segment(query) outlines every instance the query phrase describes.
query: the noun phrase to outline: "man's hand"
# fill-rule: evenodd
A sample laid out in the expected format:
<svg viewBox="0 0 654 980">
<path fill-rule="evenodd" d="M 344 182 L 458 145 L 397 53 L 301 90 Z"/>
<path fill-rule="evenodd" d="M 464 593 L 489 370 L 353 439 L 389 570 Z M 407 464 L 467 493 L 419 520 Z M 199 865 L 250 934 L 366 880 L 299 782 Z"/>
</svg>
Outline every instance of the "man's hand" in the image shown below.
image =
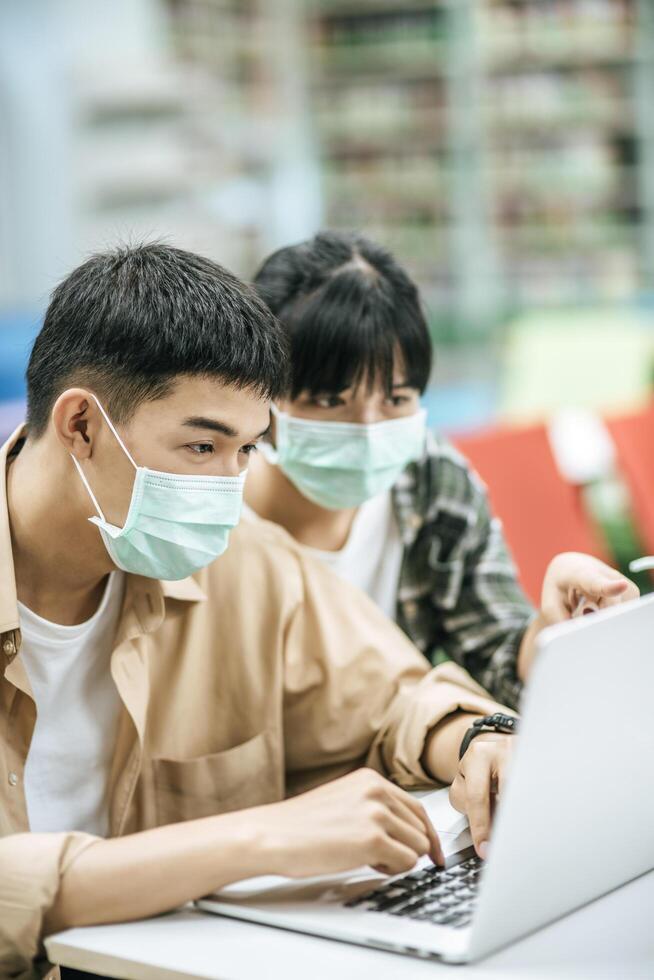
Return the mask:
<svg viewBox="0 0 654 980">
<path fill-rule="evenodd" d="M 300 877 L 348 871 L 367 864 L 386 874 L 408 872 L 422 855 L 429 855 L 435 863 L 445 864 L 438 837 L 419 802 L 372 770 L 362 769 L 292 799 L 173 825 L 93 843 L 66 868 L 54 903 L 47 916 L 45 934 L 74 926 L 131 920 L 160 913 L 242 879 L 271 874 Z M 130 888 L 125 891 L 124 880 L 130 880 Z"/>
<path fill-rule="evenodd" d="M 502 791 L 509 760 L 516 736 L 489 732 L 480 735 L 473 739 L 460 762 L 457 774 L 450 788 L 450 801 L 457 810 L 467 815 L 476 852 L 482 860 L 486 858 L 495 804 Z"/>
<path fill-rule="evenodd" d="M 243 820 L 254 819 L 259 825 L 263 850 L 269 857 L 263 860 L 274 873 L 295 877 L 334 873 L 368 865 L 385 874 L 396 874 L 409 871 L 421 856 L 428 854 L 435 863 L 444 864 L 441 845 L 424 809 L 417 800 L 372 770 L 361 769 L 294 798 L 243 812 Z"/>
<path fill-rule="evenodd" d="M 535 639 L 540 630 L 547 626 L 570 619 L 583 597 L 599 607 L 603 608 L 636 598 L 641 594 L 636 585 L 620 573 L 598 559 L 581 553 L 569 552 L 556 556 L 550 563 L 545 574 L 541 598 L 541 611 L 526 632 L 521 645 L 518 661 L 518 675 L 524 682 L 527 678 L 535 657 Z"/>
</svg>

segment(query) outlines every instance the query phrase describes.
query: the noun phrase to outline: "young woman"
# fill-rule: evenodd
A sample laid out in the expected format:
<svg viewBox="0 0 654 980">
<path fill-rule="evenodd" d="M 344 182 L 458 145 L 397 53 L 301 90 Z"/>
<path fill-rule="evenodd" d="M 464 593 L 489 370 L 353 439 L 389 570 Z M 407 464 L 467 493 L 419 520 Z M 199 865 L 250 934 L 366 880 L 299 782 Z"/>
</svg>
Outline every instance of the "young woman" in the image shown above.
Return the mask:
<svg viewBox="0 0 654 980">
<path fill-rule="evenodd" d="M 536 614 L 520 589 L 499 521 L 491 514 L 484 486 L 453 447 L 428 431 L 420 399 L 431 376 L 432 348 L 418 292 L 408 275 L 386 250 L 363 237 L 324 232 L 307 242 L 279 250 L 266 260 L 254 279 L 257 290 L 284 326 L 290 343 L 292 375 L 288 397 L 275 406 L 271 442 L 251 464 L 245 493 L 248 506 L 259 516 L 278 523 L 342 577 L 365 591 L 408 635 L 432 662 L 442 652 L 462 665 L 500 701 L 515 708 L 533 657 L 535 635 L 544 625 L 570 616 L 582 593 L 602 605 L 638 594 L 634 585 L 613 570 L 591 557 L 572 554 L 555 557 L 545 576 L 542 611 Z"/>
</svg>

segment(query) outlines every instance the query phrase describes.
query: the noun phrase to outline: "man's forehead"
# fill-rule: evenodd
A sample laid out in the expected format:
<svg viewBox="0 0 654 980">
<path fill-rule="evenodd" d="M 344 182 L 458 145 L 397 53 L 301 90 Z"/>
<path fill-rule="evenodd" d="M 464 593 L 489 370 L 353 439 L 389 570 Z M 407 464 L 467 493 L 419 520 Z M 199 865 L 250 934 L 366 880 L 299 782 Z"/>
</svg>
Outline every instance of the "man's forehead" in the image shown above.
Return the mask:
<svg viewBox="0 0 654 980">
<path fill-rule="evenodd" d="M 158 400 L 143 404 L 141 416 L 146 423 L 164 423 L 198 429 L 203 428 L 229 435 L 247 434 L 249 439 L 268 429 L 270 417 L 270 400 L 249 389 L 239 389 L 210 378 L 181 378 L 176 380 L 173 390 L 166 396 Z"/>
</svg>

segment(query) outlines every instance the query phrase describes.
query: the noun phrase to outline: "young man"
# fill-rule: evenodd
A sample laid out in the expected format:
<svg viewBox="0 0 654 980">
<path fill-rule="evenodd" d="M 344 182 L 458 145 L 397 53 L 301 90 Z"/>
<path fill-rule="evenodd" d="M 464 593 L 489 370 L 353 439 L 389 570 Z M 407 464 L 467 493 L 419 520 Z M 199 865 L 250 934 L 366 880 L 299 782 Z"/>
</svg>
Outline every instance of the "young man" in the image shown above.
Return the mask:
<svg viewBox="0 0 654 980">
<path fill-rule="evenodd" d="M 30 977 L 45 933 L 62 927 L 135 918 L 163 911 L 234 880 L 267 872 L 304 876 L 369 864 L 393 873 L 410 868 L 420 854 L 441 858 L 439 842 L 421 807 L 404 790 L 456 780 L 456 801 L 469 815 L 478 852 L 484 854 L 489 832 L 491 786 L 502 781 L 511 739 L 506 734 L 476 737 L 459 763 L 459 744 L 474 719 L 499 708 L 458 666 L 433 669 L 372 603 L 308 558 L 282 530 L 265 523 L 244 525 L 227 538 L 238 520 L 247 456 L 269 424 L 269 403 L 286 388 L 284 341 L 272 316 L 251 291 L 213 262 L 160 244 L 97 255 L 76 270 L 56 289 L 28 365 L 28 423 L 3 448 L 0 516 L 0 976 Z"/>
</svg>

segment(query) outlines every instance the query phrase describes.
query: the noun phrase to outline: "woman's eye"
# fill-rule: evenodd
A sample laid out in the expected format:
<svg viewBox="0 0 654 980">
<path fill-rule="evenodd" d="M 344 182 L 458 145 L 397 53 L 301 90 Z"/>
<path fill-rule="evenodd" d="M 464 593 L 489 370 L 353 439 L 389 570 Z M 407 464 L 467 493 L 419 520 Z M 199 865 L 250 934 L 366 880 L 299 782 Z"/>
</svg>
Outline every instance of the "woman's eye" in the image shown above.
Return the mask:
<svg viewBox="0 0 654 980">
<path fill-rule="evenodd" d="M 213 453 L 214 449 L 213 444 L 209 443 L 201 443 L 197 444 L 193 444 L 186 446 L 195 454 L 200 455 L 204 455 Z"/>
<path fill-rule="evenodd" d="M 408 396 L 397 395 L 390 398 L 390 401 L 393 407 L 399 407 L 408 403 L 410 400 Z"/>
<path fill-rule="evenodd" d="M 249 456 L 250 455 L 257 452 L 258 448 L 256 444 L 249 444 L 242 447 L 239 452 Z"/>
<path fill-rule="evenodd" d="M 344 404 L 343 399 L 336 395 L 327 395 L 323 396 L 317 396 L 312 399 L 312 404 L 322 408 L 330 408 L 337 407 Z"/>
</svg>

